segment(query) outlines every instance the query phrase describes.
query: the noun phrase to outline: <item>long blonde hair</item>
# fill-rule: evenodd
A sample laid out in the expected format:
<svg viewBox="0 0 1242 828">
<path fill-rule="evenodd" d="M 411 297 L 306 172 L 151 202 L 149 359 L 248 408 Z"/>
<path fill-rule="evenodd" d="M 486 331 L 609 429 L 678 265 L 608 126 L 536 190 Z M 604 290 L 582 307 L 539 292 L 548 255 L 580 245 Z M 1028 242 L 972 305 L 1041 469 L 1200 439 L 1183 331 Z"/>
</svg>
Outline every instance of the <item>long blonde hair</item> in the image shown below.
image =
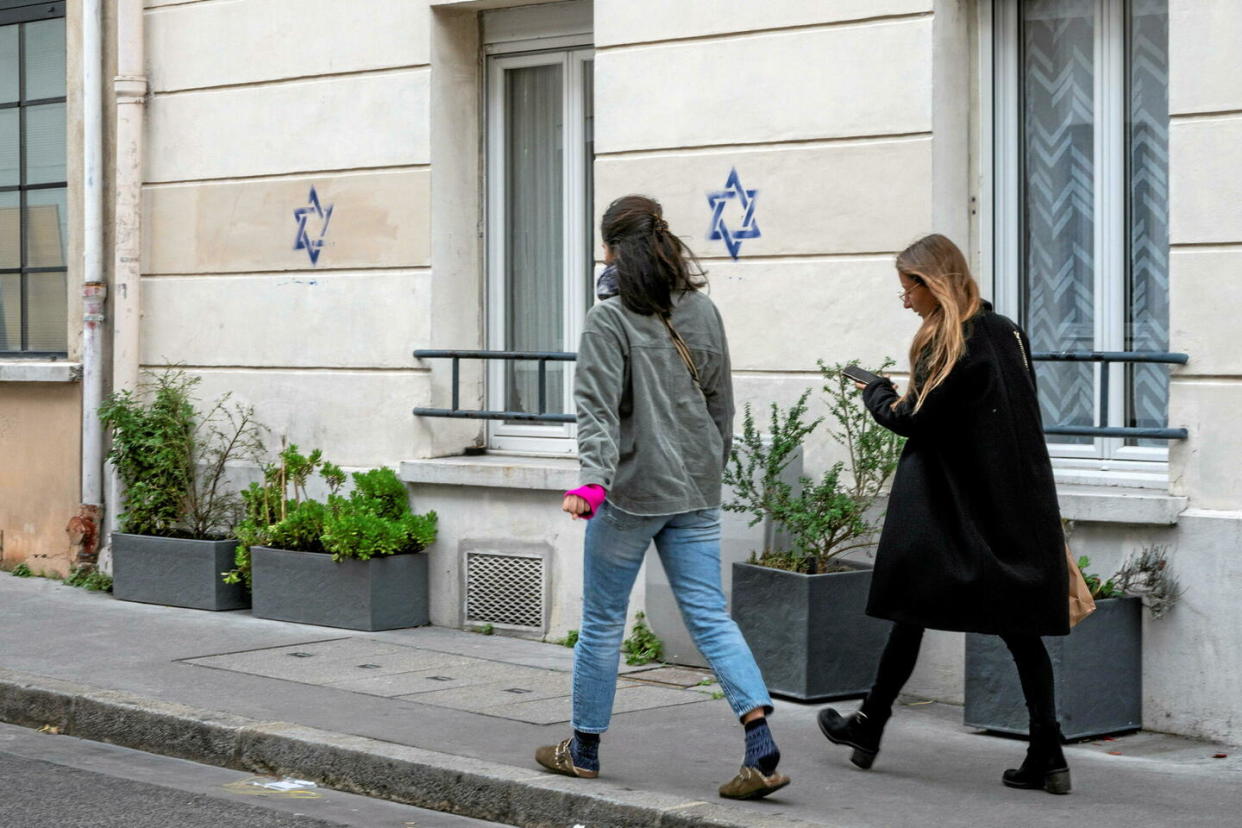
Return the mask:
<svg viewBox="0 0 1242 828">
<path fill-rule="evenodd" d="M 978 285 L 971 274 L 964 254 L 951 240 L 941 234 L 930 234 L 913 243 L 896 257 L 896 267 L 899 273 L 923 285 L 937 302 L 936 308 L 927 314 L 910 347 L 911 382 L 905 394 L 894 405 L 913 398 L 916 413 L 930 392 L 943 383 L 966 349 L 964 323 L 983 307 Z"/>
</svg>

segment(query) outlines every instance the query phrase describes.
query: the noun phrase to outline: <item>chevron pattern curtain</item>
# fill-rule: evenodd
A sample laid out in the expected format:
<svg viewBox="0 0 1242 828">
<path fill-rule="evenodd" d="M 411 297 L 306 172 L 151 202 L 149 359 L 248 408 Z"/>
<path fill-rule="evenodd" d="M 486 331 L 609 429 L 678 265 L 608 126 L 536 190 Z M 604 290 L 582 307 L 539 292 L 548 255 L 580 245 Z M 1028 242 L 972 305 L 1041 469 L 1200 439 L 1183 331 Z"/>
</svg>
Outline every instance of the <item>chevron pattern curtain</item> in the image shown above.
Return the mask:
<svg viewBox="0 0 1242 828">
<path fill-rule="evenodd" d="M 1127 203 L 1128 242 L 1126 350 L 1169 350 L 1168 76 L 1168 0 L 1130 0 L 1127 11 Z M 1129 367 L 1129 389 L 1126 425 L 1145 427 L 1167 426 L 1168 367 L 1160 365 L 1137 365 Z M 1162 441 L 1130 441 L 1138 445 L 1162 445 Z"/>
<path fill-rule="evenodd" d="M 1102 5 L 1115 20 L 1124 19 L 1126 104 L 1123 146 L 1097 148 L 1104 152 L 1125 153 L 1125 275 L 1124 308 L 1103 306 L 1097 288 L 1096 222 L 1106 219 L 1095 214 L 1096 186 L 1120 193 L 1122 182 L 1102 182 L 1094 163 L 1097 135 L 1106 134 L 1096 122 L 1095 82 L 1103 68 L 1095 66 L 1098 0 L 1022 0 L 1019 18 L 1022 211 L 1021 226 L 1020 315 L 1037 350 L 1168 350 L 1168 0 L 1108 0 Z M 1042 414 L 1046 423 L 1089 425 L 1094 424 L 1094 368 L 1088 363 L 1047 363 L 1040 368 Z M 1159 364 L 1127 367 L 1125 425 L 1163 428 L 1167 421 L 1168 368 Z M 1061 438 L 1056 442 L 1090 444 L 1091 438 Z M 1162 441 L 1130 441 L 1129 445 L 1165 445 Z M 1102 342 L 1096 334 L 1100 329 L 1115 331 Z"/>
<path fill-rule="evenodd" d="M 1094 282 L 1094 76 L 1095 0 L 1025 0 L 1021 14 L 1022 172 L 1024 191 L 1020 285 L 1021 314 L 1035 350 L 1089 350 L 1094 348 L 1096 308 Z M 1040 366 L 1042 416 L 1047 424 L 1092 425 L 1094 410 L 1093 368 L 1087 363 L 1050 363 Z M 1091 437 L 1068 437 L 1057 442 L 1092 443 Z"/>
</svg>

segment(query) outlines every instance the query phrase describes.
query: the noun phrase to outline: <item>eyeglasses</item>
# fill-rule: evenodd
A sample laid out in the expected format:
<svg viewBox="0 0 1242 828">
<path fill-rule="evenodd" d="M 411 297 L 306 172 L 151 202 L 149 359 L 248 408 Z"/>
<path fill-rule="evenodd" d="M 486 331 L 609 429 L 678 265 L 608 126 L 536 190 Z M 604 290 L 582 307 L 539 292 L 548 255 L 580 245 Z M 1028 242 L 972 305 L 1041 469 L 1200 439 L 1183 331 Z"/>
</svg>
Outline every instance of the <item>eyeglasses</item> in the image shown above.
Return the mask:
<svg viewBox="0 0 1242 828">
<path fill-rule="evenodd" d="M 909 288 L 898 293 L 898 297 L 904 304 L 909 298 L 910 292 L 916 288 L 921 286 L 921 283 L 916 283 Z"/>
</svg>

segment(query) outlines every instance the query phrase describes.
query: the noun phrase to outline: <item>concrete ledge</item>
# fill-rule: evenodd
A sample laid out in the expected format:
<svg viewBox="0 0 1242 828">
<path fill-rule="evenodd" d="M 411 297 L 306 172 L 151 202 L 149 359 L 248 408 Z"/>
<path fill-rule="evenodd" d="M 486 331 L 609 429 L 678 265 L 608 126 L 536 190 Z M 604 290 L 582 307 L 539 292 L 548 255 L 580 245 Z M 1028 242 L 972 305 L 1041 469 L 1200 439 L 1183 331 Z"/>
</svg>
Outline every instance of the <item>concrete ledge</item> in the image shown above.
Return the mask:
<svg viewBox="0 0 1242 828">
<path fill-rule="evenodd" d="M 1149 489 L 1134 489 L 1115 487 L 1061 484 L 1056 488 L 1063 518 L 1081 522 L 1118 523 L 1137 525 L 1171 526 L 1177 524 L 1178 516 L 1187 508 L 1188 499 Z"/>
<path fill-rule="evenodd" d="M 0 382 L 76 382 L 81 380 L 82 368 L 81 363 L 62 361 L 9 361 L 0 363 Z"/>
<path fill-rule="evenodd" d="M 481 455 L 432 458 L 401 462 L 399 477 L 409 483 L 497 488 L 514 488 L 538 491 L 563 491 L 577 487 L 578 463 L 577 458 L 537 457 L 505 455 Z"/>
<path fill-rule="evenodd" d="M 337 789 L 472 817 L 523 826 L 574 823 L 671 828 L 742 828 L 822 825 L 777 816 L 763 817 L 749 811 L 657 793 L 636 792 L 602 781 L 573 780 L 544 773 L 535 768 L 520 768 L 282 722 L 262 722 L 0 668 L 0 720 L 30 727 L 55 726 L 64 734 L 245 771 L 297 776 Z"/>
</svg>

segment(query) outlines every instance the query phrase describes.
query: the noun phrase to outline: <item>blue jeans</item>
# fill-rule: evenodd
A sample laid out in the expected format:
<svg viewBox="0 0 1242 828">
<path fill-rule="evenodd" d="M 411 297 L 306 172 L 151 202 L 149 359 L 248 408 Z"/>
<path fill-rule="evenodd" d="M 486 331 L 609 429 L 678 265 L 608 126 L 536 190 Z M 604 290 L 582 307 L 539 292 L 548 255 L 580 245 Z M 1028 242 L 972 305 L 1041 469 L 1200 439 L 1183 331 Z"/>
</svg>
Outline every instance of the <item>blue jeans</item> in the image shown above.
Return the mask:
<svg viewBox="0 0 1242 828">
<path fill-rule="evenodd" d="M 573 686 L 573 727 L 582 732 L 601 733 L 607 730 L 613 706 L 622 643 L 630 593 L 650 542 L 654 541 L 686 625 L 696 645 L 711 666 L 735 715 L 740 716 L 758 707 L 771 711 L 771 700 L 749 647 L 727 611 L 720 578 L 720 510 L 710 509 L 673 515 L 639 516 L 626 513 L 605 503 L 586 529 L 583 616 L 574 655 Z"/>
</svg>

